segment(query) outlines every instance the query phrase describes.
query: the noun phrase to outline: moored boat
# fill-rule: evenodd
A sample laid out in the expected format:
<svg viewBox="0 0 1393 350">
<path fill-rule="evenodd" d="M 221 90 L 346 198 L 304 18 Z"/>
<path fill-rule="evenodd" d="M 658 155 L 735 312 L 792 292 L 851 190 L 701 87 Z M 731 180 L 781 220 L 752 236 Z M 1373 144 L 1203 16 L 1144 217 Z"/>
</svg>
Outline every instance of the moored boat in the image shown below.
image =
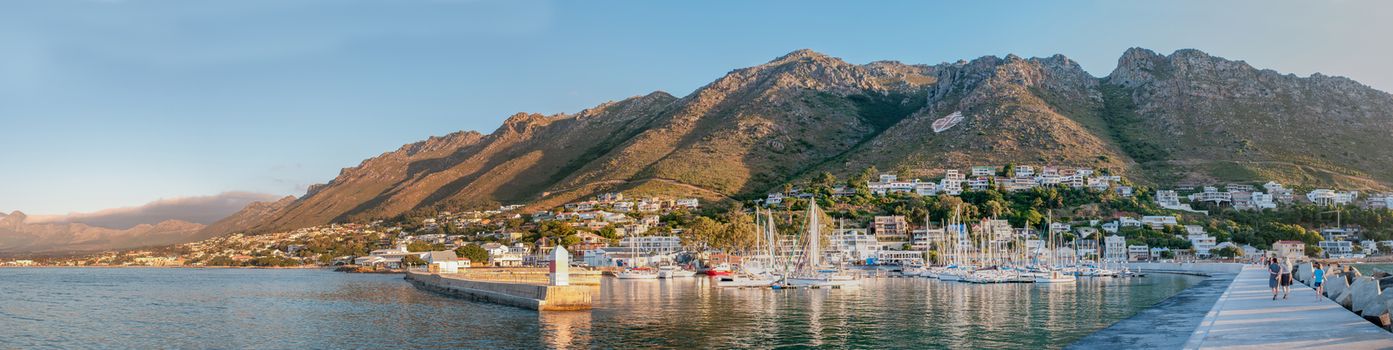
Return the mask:
<svg viewBox="0 0 1393 350">
<path fill-rule="evenodd" d="M 620 279 L 635 279 L 639 280 L 658 279 L 659 275 L 656 271 L 649 269 L 630 269 L 616 273 L 616 277 Z"/>
</svg>

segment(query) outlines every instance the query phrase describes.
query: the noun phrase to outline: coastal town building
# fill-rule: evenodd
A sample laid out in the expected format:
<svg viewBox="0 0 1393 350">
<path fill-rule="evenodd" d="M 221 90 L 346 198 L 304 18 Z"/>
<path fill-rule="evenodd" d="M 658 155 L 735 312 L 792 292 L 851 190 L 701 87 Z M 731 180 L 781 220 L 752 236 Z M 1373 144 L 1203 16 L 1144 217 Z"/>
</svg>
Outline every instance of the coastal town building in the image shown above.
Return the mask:
<svg viewBox="0 0 1393 350">
<path fill-rule="evenodd" d="M 1110 235 L 1104 238 L 1104 250 L 1103 259 L 1108 262 L 1124 262 L 1128 260 L 1128 250 L 1127 250 L 1125 238 L 1117 235 Z"/>
<path fill-rule="evenodd" d="M 883 246 L 897 248 L 910 241 L 910 227 L 905 217 L 897 215 L 895 216 L 877 216 L 873 219 L 872 226 L 872 231 L 876 238 Z"/>
<path fill-rule="evenodd" d="M 1297 258 L 1305 256 L 1305 243 L 1300 241 L 1290 240 L 1284 240 L 1273 243 L 1272 248 L 1275 257 L 1282 258 Z"/>
<path fill-rule="evenodd" d="M 831 234 L 830 241 L 831 245 L 827 251 L 829 255 L 845 257 L 837 260 L 862 261 L 879 256 L 876 253 L 881 250 L 881 246 L 874 235 L 866 233 L 864 229 L 841 229 Z"/>
<path fill-rule="evenodd" d="M 1128 259 L 1131 261 L 1147 261 L 1151 259 L 1150 247 L 1146 245 L 1129 245 L 1127 248 Z"/>
<path fill-rule="evenodd" d="M 1318 241 L 1316 245 L 1320 248 L 1322 253 L 1328 258 L 1347 258 L 1352 256 L 1354 252 L 1353 249 L 1354 247 L 1353 242 L 1342 240 L 1334 241 L 1330 240 Z"/>
<path fill-rule="evenodd" d="M 1378 243 L 1373 240 L 1362 240 L 1360 243 L 1360 247 L 1361 253 L 1368 255 L 1372 255 L 1378 253 Z"/>
<path fill-rule="evenodd" d="M 1206 258 L 1211 257 L 1211 250 L 1215 248 L 1217 243 L 1215 237 L 1202 233 L 1194 234 L 1196 233 L 1192 233 L 1187 236 L 1187 238 L 1191 243 L 1196 256 L 1202 258 Z"/>
<path fill-rule="evenodd" d="M 428 270 L 432 273 L 457 273 L 459 268 L 459 259 L 455 252 L 450 250 L 444 251 L 431 251 L 424 255 L 424 259 L 428 264 Z"/>
<path fill-rule="evenodd" d="M 877 260 L 879 264 L 888 265 L 911 266 L 920 266 L 924 265 L 924 261 L 925 251 L 909 250 L 881 250 L 877 252 Z"/>
</svg>

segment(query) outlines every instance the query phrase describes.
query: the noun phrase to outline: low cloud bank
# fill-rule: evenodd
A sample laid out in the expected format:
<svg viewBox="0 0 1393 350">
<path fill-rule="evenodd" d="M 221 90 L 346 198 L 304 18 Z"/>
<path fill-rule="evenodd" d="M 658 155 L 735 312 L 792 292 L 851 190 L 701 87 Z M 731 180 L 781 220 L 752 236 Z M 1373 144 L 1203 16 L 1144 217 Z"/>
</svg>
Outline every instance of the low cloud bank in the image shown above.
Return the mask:
<svg viewBox="0 0 1393 350">
<path fill-rule="evenodd" d="M 281 197 L 277 195 L 247 192 L 226 192 L 209 196 L 196 196 L 161 199 L 136 207 L 106 209 L 95 212 L 30 218 L 29 223 L 80 223 L 94 226 L 123 229 L 142 224 L 154 224 L 168 220 L 179 220 L 202 224 L 210 224 L 236 212 L 253 201 L 273 201 Z"/>
</svg>

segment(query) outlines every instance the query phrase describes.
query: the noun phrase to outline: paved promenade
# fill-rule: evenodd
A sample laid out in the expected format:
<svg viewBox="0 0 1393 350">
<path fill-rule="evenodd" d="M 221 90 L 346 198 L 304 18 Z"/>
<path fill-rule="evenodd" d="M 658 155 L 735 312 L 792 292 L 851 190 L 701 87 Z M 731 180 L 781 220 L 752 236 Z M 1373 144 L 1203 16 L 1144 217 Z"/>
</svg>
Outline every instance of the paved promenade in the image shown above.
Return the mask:
<svg viewBox="0 0 1393 350">
<path fill-rule="evenodd" d="M 1393 334 L 1374 325 L 1326 298 L 1318 298 L 1313 289 L 1299 283 L 1292 286 L 1292 293 L 1288 299 L 1272 300 L 1271 291 L 1268 287 L 1268 273 L 1260 267 L 1251 265 L 1243 268 L 1226 291 L 1219 298 L 1183 347 L 1190 349 L 1393 349 Z"/>
</svg>

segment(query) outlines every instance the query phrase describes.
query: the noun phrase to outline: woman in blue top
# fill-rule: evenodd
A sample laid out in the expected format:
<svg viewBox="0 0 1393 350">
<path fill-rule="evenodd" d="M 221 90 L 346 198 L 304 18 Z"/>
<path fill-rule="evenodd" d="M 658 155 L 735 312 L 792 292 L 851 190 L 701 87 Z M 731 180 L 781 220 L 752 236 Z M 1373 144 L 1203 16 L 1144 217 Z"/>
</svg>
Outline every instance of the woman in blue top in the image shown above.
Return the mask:
<svg viewBox="0 0 1393 350">
<path fill-rule="evenodd" d="M 1269 260 L 1268 269 L 1270 274 L 1269 279 L 1269 286 L 1272 290 L 1273 296 L 1272 300 L 1276 300 L 1279 293 L 1279 279 L 1282 267 L 1278 264 L 1278 260 L 1274 257 Z"/>
<path fill-rule="evenodd" d="M 1322 268 L 1322 265 L 1319 263 L 1314 263 L 1313 268 L 1313 275 L 1312 279 L 1314 288 L 1315 288 L 1318 301 L 1320 300 L 1323 294 L 1323 283 L 1325 272 Z"/>
</svg>

